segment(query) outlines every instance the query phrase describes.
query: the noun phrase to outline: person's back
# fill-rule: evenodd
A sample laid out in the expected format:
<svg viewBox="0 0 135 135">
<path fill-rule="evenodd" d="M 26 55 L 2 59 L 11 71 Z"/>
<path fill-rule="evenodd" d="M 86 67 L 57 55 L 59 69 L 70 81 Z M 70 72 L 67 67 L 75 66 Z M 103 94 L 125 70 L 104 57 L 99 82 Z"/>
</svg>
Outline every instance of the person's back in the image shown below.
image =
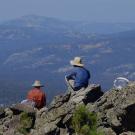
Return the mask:
<svg viewBox="0 0 135 135">
<path fill-rule="evenodd" d="M 35 88 L 33 89 L 28 92 L 27 99 L 30 100 L 34 101 L 36 105 L 35 106 L 35 107 L 40 109 L 41 108 L 44 106 L 45 106 L 46 103 L 45 98 L 46 100 L 45 93 L 43 91 L 37 88 Z"/>
<path fill-rule="evenodd" d="M 27 98 L 30 102 L 31 101 L 35 102 L 35 107 L 39 109 L 45 106 L 46 104 L 46 95 L 45 94 L 40 88 L 44 86 L 39 83 L 41 82 L 36 80 L 34 84 L 32 85 L 34 88 L 28 92 Z"/>
<path fill-rule="evenodd" d="M 73 65 L 73 69 L 70 74 L 66 76 L 66 82 L 70 84 L 70 86 L 72 86 L 72 89 L 75 91 L 79 90 L 83 87 L 86 88 L 88 86 L 90 77 L 90 74 L 88 70 L 84 68 L 84 64 L 82 64 L 82 61 L 80 57 L 75 57 L 73 61 L 72 59 L 70 62 L 71 65 Z M 71 82 L 72 84 L 71 80 L 74 80 L 74 84 L 72 85 Z"/>
<path fill-rule="evenodd" d="M 87 87 L 89 82 L 90 74 L 88 70 L 83 67 L 76 67 L 78 66 L 74 67 L 74 72 L 76 73 L 75 76 L 74 87 Z"/>
</svg>

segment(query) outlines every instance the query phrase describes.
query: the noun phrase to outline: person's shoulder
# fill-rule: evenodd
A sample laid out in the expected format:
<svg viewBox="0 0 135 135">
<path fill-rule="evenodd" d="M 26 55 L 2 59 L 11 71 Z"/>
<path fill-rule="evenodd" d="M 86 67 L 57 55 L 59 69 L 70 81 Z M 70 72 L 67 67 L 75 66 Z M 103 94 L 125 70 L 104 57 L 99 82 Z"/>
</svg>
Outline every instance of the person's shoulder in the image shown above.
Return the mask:
<svg viewBox="0 0 135 135">
<path fill-rule="evenodd" d="M 76 66 L 76 67 L 73 68 L 74 73 L 75 72 L 79 72 L 81 69 L 82 71 L 81 67 Z"/>
<path fill-rule="evenodd" d="M 32 89 L 28 91 L 28 95 L 33 95 L 33 93 L 35 93 L 34 89 Z"/>
<path fill-rule="evenodd" d="M 83 68 L 86 72 L 90 73 L 90 71 L 86 68 L 85 67 Z"/>
<path fill-rule="evenodd" d="M 76 71 L 77 70 L 79 69 L 77 67 L 73 67 L 70 69 L 70 73 L 72 73 Z"/>
<path fill-rule="evenodd" d="M 78 67 L 78 70 L 86 70 L 86 68 L 84 67 Z"/>
<path fill-rule="evenodd" d="M 34 91 L 34 89 L 30 89 L 29 92 L 29 93 Z"/>
<path fill-rule="evenodd" d="M 41 88 L 39 92 L 43 94 L 45 94 L 45 93 Z"/>
<path fill-rule="evenodd" d="M 37 89 L 34 88 L 30 90 L 29 93 L 37 92 Z"/>
<path fill-rule="evenodd" d="M 89 73 L 89 71 L 86 67 L 86 71 L 88 71 Z"/>
<path fill-rule="evenodd" d="M 82 67 L 77 66 L 75 67 L 74 68 L 74 69 L 79 70 L 83 69 L 82 68 Z"/>
</svg>

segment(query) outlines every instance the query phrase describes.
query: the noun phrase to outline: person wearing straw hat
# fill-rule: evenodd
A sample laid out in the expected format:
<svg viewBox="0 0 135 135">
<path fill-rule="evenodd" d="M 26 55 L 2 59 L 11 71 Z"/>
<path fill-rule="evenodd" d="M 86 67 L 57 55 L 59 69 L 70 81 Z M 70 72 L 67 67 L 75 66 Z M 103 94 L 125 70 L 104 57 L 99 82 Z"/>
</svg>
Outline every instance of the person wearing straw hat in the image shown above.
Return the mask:
<svg viewBox="0 0 135 135">
<path fill-rule="evenodd" d="M 66 82 L 67 80 L 68 85 L 70 85 L 74 91 L 77 91 L 81 89 L 81 88 L 85 88 L 87 87 L 89 83 L 90 75 L 89 71 L 85 68 L 84 69 L 84 64 L 82 63 L 82 59 L 79 57 L 75 57 L 74 59 L 70 61 L 70 64 L 74 67 L 72 71 L 69 75 L 65 76 Z M 73 85 L 70 80 L 73 80 L 74 81 Z"/>
<path fill-rule="evenodd" d="M 27 100 L 32 101 L 35 103 L 35 107 L 39 109 L 40 109 L 46 105 L 46 97 L 45 93 L 41 90 L 42 89 L 40 88 L 45 86 L 41 85 L 40 81 L 36 80 L 32 86 L 35 87 L 33 89 L 29 91 L 27 96 Z"/>
</svg>

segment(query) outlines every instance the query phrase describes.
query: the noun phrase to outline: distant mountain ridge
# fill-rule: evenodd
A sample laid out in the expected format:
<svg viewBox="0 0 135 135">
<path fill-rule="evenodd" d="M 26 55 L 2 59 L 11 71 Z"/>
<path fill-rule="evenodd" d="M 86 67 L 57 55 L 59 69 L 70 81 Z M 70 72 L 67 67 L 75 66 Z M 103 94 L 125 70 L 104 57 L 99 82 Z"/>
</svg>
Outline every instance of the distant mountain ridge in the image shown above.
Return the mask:
<svg viewBox="0 0 135 135">
<path fill-rule="evenodd" d="M 98 23 L 91 22 L 75 21 L 63 20 L 55 18 L 41 16 L 33 15 L 26 15 L 28 16 L 23 16 L 17 19 L 14 19 L 10 21 L 6 21 L 6 22 L 0 24 L 2 25 L 8 27 L 6 26 L 25 27 L 42 28 L 51 29 L 55 30 L 54 29 L 68 30 L 72 31 L 71 30 L 78 32 L 87 33 L 93 33 L 106 34 L 120 32 L 127 31 L 135 29 L 135 23 L 102 23 L 104 22 Z"/>
</svg>

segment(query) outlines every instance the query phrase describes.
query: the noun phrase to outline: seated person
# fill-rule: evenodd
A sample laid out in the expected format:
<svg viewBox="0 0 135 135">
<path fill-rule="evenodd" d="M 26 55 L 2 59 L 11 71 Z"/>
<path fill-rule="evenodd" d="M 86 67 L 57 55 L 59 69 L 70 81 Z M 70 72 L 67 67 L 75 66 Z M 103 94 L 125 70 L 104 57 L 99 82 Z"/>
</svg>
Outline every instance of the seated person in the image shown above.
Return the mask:
<svg viewBox="0 0 135 135">
<path fill-rule="evenodd" d="M 31 103 L 33 105 L 35 105 L 33 106 L 39 109 L 43 108 L 46 104 L 46 97 L 45 93 L 41 90 L 41 87 L 43 87 L 43 85 L 41 85 L 40 81 L 38 81 L 36 80 L 32 86 L 35 87 L 33 89 L 28 92 L 27 99 L 26 99 L 28 104 Z"/>
<path fill-rule="evenodd" d="M 88 86 L 90 77 L 90 74 L 88 70 L 84 68 L 84 64 L 82 64 L 82 61 L 80 57 L 75 57 L 74 60 L 70 61 L 70 63 L 73 67 L 73 71 L 68 75 L 66 77 L 67 82 L 72 86 L 73 90 L 76 91 L 80 90 L 82 88 L 86 88 Z M 70 82 L 70 80 L 74 80 L 74 82 L 73 87 L 72 84 Z"/>
</svg>

